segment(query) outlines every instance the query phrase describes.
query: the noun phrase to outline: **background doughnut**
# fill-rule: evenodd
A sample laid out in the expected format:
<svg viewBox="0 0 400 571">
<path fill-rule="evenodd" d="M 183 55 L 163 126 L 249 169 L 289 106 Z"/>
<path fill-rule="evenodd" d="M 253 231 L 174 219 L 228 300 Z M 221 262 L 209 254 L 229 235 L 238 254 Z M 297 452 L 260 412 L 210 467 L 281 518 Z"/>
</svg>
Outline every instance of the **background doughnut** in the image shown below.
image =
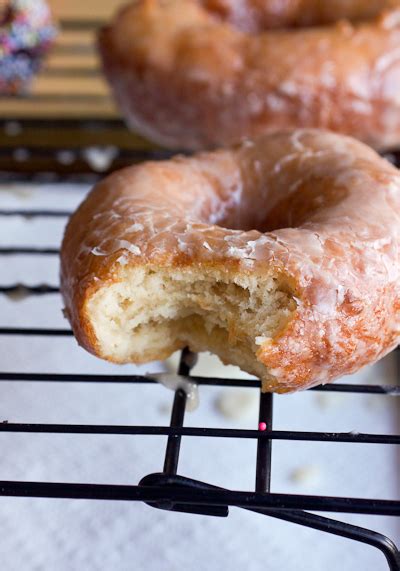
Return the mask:
<svg viewBox="0 0 400 571">
<path fill-rule="evenodd" d="M 130 126 L 156 143 L 172 148 L 201 149 L 234 144 L 246 137 L 254 137 L 284 128 L 319 127 L 354 136 L 380 150 L 400 145 L 400 10 L 395 10 L 368 22 L 354 24 L 343 22 L 329 26 L 266 31 L 259 34 L 248 34 L 228 22 L 222 21 L 194 0 L 140 0 L 122 10 L 111 25 L 100 33 L 100 47 L 105 71 L 117 101 Z"/>
</svg>

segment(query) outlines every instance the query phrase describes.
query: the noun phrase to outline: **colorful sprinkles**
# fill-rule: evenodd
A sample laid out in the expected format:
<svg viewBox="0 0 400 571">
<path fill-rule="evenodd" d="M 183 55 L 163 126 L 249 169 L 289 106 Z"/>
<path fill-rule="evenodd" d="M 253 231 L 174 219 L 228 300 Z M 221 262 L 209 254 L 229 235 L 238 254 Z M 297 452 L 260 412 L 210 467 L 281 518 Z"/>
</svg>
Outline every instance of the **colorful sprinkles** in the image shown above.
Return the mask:
<svg viewBox="0 0 400 571">
<path fill-rule="evenodd" d="M 40 66 L 41 59 L 50 46 L 56 35 L 57 30 L 51 19 L 51 14 L 46 2 L 42 0 L 11 0 L 4 9 L 0 23 L 0 94 L 16 94 L 27 89 L 33 76 Z"/>
</svg>

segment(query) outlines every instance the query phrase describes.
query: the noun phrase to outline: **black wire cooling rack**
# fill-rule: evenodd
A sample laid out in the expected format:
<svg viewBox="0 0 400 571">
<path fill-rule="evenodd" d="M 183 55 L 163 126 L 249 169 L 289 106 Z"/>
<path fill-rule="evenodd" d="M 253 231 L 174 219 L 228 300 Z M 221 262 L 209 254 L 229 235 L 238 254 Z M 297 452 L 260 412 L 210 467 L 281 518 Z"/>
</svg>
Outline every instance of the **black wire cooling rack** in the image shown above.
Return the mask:
<svg viewBox="0 0 400 571">
<path fill-rule="evenodd" d="M 320 512 L 380 515 L 400 517 L 400 500 L 299 495 L 274 493 L 270 486 L 273 442 L 277 440 L 359 444 L 400 445 L 400 435 L 287 431 L 273 430 L 273 395 L 261 393 L 259 381 L 196 377 L 190 375 L 197 357 L 186 350 L 182 352 L 178 374 L 202 386 L 243 387 L 260 392 L 259 421 L 269 420 L 266 431 L 184 426 L 187 395 L 179 389 L 175 393 L 169 426 L 142 426 L 0 423 L 0 432 L 19 433 L 138 435 L 168 436 L 162 470 L 158 473 L 145 475 L 136 486 L 10 481 L 0 481 L 0 496 L 140 501 L 159 509 L 227 518 L 230 507 L 237 507 L 346 538 L 373 546 L 385 555 L 390 571 L 400 571 L 400 554 L 393 541 L 380 533 L 309 512 Z M 101 152 L 108 152 L 110 157 L 99 170 L 106 172 L 133 162 L 150 158 L 156 159 L 167 155 L 164 151 L 156 149 L 127 133 L 121 120 L 116 117 L 83 119 L 79 116 L 61 119 L 13 116 L 9 114 L 0 121 L 0 182 L 17 181 L 93 181 L 100 175 L 88 159 L 87 148 L 93 145 Z M 255 481 L 254 490 L 237 491 L 220 488 L 179 474 L 179 457 L 181 442 L 187 436 L 202 438 L 243 438 L 257 440 L 257 454 L 254 467 Z M 157 382 L 154 378 L 139 376 L 25 373 L 0 371 L 0 381 L 21 381 L 58 383 L 125 383 L 136 384 Z M 384 395 L 388 398 L 400 397 L 400 386 L 336 384 L 317 387 L 312 391 Z M 20 336 L 67 337 L 73 335 L 69 329 L 16 328 L 1 327 L 0 336 Z M 0 294 L 18 293 L 21 289 L 26 294 L 37 296 L 58 293 L 58 287 L 45 285 L 29 286 L 22 284 L 0 285 Z M 0 264 L 10 256 L 27 255 L 58 255 L 58 248 L 14 247 L 0 247 Z M 0 218 L 12 216 L 38 217 L 66 217 L 70 213 L 50 210 L 3 210 L 0 204 Z M 69 94 L 56 94 L 52 96 L 39 97 L 41 104 L 59 102 Z M 75 70 L 51 69 L 49 75 L 55 77 L 74 75 Z M 75 101 L 97 102 L 96 96 L 81 94 Z M 82 47 L 72 45 L 63 49 L 65 53 L 81 53 Z M 72 27 L 79 29 L 90 24 L 75 22 Z"/>
<path fill-rule="evenodd" d="M 343 537 L 374 546 L 384 554 L 392 571 L 400 571 L 400 554 L 393 541 L 379 533 L 308 512 L 321 512 L 400 516 L 400 500 L 388 500 L 282 494 L 273 493 L 270 488 L 273 440 L 359 443 L 385 445 L 400 445 L 400 435 L 287 431 L 273 430 L 273 395 L 260 392 L 259 421 L 269 419 L 266 431 L 252 430 L 193 427 L 184 427 L 186 396 L 182 390 L 176 390 L 169 426 L 142 426 L 0 423 L 0 432 L 71 434 L 148 435 L 168 436 L 168 440 L 162 472 L 144 476 L 137 486 L 5 481 L 0 481 L 0 496 L 11 496 L 141 501 L 159 509 L 223 517 L 228 516 L 229 507 L 234 506 Z M 207 483 L 187 478 L 179 474 L 179 456 L 181 441 L 186 436 L 205 438 L 244 438 L 257 440 L 257 455 L 255 463 L 255 490 L 235 491 L 220 488 Z M 142 376 L 55 374 L 0 372 L 0 381 L 12 381 L 82 383 L 151 383 L 157 380 Z M 178 374 L 201 385 L 246 387 L 250 390 L 260 390 L 260 381 L 192 377 L 190 372 L 195 363 L 195 356 L 185 349 L 182 353 Z M 391 398 L 400 396 L 400 387 L 379 385 L 354 385 L 338 383 L 319 387 L 311 390 L 359 394 L 380 394 Z M 70 329 L 15 328 L 3 326 L 0 330 L 0 335 L 22 336 L 67 337 L 73 335 Z M 34 256 L 58 255 L 58 248 L 12 247 L 0 247 L 0 262 L 9 256 L 28 255 Z M 22 290 L 32 296 L 40 296 L 59 292 L 58 287 L 46 285 L 30 286 L 15 284 L 0 287 L 0 294 L 12 294 Z M 0 211 L 0 217 L 18 216 L 33 217 L 67 217 L 69 212 L 46 210 L 4 210 Z M 23 172 L 6 173 L 5 180 L 33 180 L 26 174 L 30 171 L 25 167 Z M 95 178 L 99 175 L 87 168 L 79 172 L 79 177 Z M 52 171 L 53 179 L 64 180 L 64 168 Z M 134 150 L 129 156 L 130 162 L 140 159 Z M 84 129 L 84 122 L 77 127 Z"/>
</svg>

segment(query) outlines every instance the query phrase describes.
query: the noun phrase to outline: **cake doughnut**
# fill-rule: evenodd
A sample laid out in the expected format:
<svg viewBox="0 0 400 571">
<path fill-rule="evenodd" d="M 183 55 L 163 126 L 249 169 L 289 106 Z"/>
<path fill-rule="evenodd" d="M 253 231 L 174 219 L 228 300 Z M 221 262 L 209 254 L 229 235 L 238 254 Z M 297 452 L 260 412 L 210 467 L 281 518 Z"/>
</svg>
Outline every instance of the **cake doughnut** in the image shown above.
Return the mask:
<svg viewBox="0 0 400 571">
<path fill-rule="evenodd" d="M 115 173 L 96 185 L 68 223 L 61 250 L 61 289 L 67 314 L 78 342 L 95 355 L 117 363 L 141 363 L 166 357 L 186 345 L 196 352 L 206 350 L 262 379 L 264 391 L 288 392 L 331 381 L 376 361 L 396 346 L 400 338 L 400 172 L 363 143 L 344 136 L 312 129 L 288 131 L 264 136 L 254 142 L 248 140 L 234 148 L 136 165 Z"/>
<path fill-rule="evenodd" d="M 57 32 L 56 27 L 52 20 L 50 11 L 47 4 L 44 0 L 12 0 L 8 2 L 0 2 L 0 94 L 5 95 L 21 94 L 27 91 L 35 74 L 39 69 L 43 58 L 52 44 Z"/>
<path fill-rule="evenodd" d="M 266 133 L 288 128 L 318 127 L 354 136 L 380 150 L 389 149 L 400 142 L 400 9 L 393 9 L 365 22 L 355 23 L 344 21 L 326 26 L 267 31 L 251 34 L 240 28 L 240 17 L 233 13 L 232 18 L 238 25 L 225 21 L 197 0 L 138 0 L 123 9 L 111 24 L 100 32 L 99 44 L 104 70 L 118 104 L 130 127 L 156 143 L 171 148 L 196 150 L 236 144 L 246 137 L 254 138 Z M 362 17 L 362 6 L 369 6 L 366 2 L 346 2 L 347 6 L 360 6 L 356 16 Z M 302 2 L 306 6 L 320 6 L 319 2 Z M 273 3 L 258 2 L 262 6 Z M 234 6 L 233 0 L 227 5 Z"/>
<path fill-rule="evenodd" d="M 355 22 L 364 21 L 379 16 L 382 12 L 399 6 L 399 0 L 277 0 L 200 0 L 203 6 L 223 19 L 246 31 L 253 33 L 259 33 L 266 29 L 305 26 L 326 25 L 334 23 L 342 19 L 347 19 Z"/>
</svg>

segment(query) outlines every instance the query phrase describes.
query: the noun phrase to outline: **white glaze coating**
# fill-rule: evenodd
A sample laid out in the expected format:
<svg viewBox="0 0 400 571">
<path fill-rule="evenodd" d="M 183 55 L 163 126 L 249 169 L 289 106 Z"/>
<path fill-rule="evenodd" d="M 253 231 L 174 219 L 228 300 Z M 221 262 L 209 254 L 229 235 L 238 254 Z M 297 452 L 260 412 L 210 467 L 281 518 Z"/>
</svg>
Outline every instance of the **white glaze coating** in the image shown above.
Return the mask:
<svg viewBox="0 0 400 571">
<path fill-rule="evenodd" d="M 197 383 L 183 376 L 175 374 L 165 373 L 159 373 L 155 374 L 148 374 L 147 376 L 157 381 L 174 392 L 180 389 L 185 393 L 187 398 L 186 407 L 188 411 L 193 411 L 197 409 L 199 405 L 199 392 Z"/>
</svg>

